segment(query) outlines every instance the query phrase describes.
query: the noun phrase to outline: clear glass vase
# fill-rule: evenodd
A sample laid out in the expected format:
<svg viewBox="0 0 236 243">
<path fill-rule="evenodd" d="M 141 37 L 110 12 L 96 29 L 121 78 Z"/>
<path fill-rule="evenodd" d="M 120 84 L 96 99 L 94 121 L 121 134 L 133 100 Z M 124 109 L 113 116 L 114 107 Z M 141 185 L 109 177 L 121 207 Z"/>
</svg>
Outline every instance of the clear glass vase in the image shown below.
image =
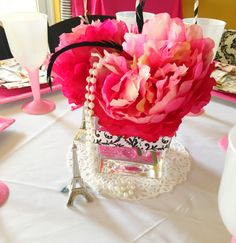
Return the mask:
<svg viewBox="0 0 236 243">
<path fill-rule="evenodd" d="M 125 175 L 131 175 L 142 176 L 152 178 L 160 178 L 162 175 L 162 167 L 166 151 L 170 147 L 171 138 L 167 137 L 162 137 L 157 141 L 153 142 L 149 142 L 138 137 L 133 137 L 125 138 L 121 136 L 114 136 L 109 133 L 105 131 L 103 127 L 97 125 L 97 122 L 95 122 L 95 127 L 94 142 L 96 145 L 96 152 L 98 153 L 99 163 L 98 168 L 99 172 L 104 173 L 108 173 L 112 174 L 117 173 Z"/>
</svg>

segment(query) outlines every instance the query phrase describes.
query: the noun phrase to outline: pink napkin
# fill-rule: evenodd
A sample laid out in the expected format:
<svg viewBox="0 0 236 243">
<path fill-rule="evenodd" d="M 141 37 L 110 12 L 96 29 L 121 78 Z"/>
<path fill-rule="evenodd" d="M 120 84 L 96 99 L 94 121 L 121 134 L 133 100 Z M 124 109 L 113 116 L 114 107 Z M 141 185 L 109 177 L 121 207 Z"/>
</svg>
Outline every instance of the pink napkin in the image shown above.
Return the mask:
<svg viewBox="0 0 236 243">
<path fill-rule="evenodd" d="M 9 190 L 7 186 L 7 185 L 0 181 L 0 206 L 2 206 L 5 202 L 7 199 L 9 195 Z"/>
<path fill-rule="evenodd" d="M 15 119 L 11 118 L 3 117 L 0 116 L 0 132 L 4 130 L 8 127 L 13 123 L 15 122 Z"/>
<path fill-rule="evenodd" d="M 220 148 L 224 151 L 226 151 L 228 146 L 228 136 L 226 135 L 224 136 L 220 139 L 219 138 L 218 144 Z"/>
</svg>

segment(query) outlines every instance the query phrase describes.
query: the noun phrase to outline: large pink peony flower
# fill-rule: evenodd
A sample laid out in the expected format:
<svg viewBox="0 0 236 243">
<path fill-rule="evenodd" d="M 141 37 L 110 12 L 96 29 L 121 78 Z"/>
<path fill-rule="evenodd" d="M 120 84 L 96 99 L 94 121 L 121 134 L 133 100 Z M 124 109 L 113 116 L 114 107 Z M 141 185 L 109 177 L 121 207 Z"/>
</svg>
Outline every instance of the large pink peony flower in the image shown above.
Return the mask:
<svg viewBox="0 0 236 243">
<path fill-rule="evenodd" d="M 64 53 L 57 59 L 53 69 L 55 76 L 55 82 L 61 83 L 64 95 L 69 99 L 69 103 L 74 103 L 79 107 L 83 105 L 85 100 L 85 94 L 86 78 L 94 61 L 99 61 L 96 78 L 94 114 L 99 118 L 99 124 L 114 135 L 128 136 L 137 136 L 149 141 L 156 141 L 162 136 L 173 136 L 181 123 L 184 116 L 189 112 L 196 113 L 210 101 L 210 93 L 215 82 L 210 76 L 214 66 L 212 62 L 214 42 L 208 38 L 204 38 L 200 27 L 196 25 L 185 25 L 180 18 L 171 18 L 167 13 L 158 14 L 152 19 L 144 24 L 142 33 L 127 33 L 127 28 L 125 24 L 115 20 L 97 21 L 89 25 L 82 24 L 73 29 L 72 33 L 62 34 L 59 49 L 73 43 L 85 41 L 112 41 L 123 45 L 124 52 L 119 53 L 111 49 L 102 50 L 102 48 L 86 47 L 73 49 Z M 97 57 L 90 56 L 92 52 L 98 53 Z"/>
<path fill-rule="evenodd" d="M 57 58 L 53 68 L 54 82 L 62 84 L 62 89 L 63 93 L 68 99 L 70 104 L 75 104 L 79 107 L 83 106 L 85 99 L 85 94 L 86 78 L 89 74 L 88 72 L 92 62 L 93 62 L 93 58 L 91 56 L 91 52 L 96 52 L 101 53 L 104 51 L 100 48 L 90 47 L 81 47 L 74 49 L 70 50 L 62 54 Z M 58 50 L 68 45 L 75 43 L 86 41 L 112 41 L 121 44 L 124 40 L 124 35 L 127 31 L 126 25 L 122 22 L 117 22 L 116 20 L 112 20 L 108 19 L 102 23 L 98 20 L 89 25 L 81 24 L 73 29 L 71 33 L 65 33 L 60 36 L 60 42 L 59 47 L 55 50 L 59 51 Z M 107 50 L 110 51 L 115 51 L 113 50 Z"/>
<path fill-rule="evenodd" d="M 127 60 L 126 58 L 115 53 L 106 53 L 100 61 L 104 66 L 98 70 L 95 98 L 96 97 L 94 110 L 95 114 L 99 119 L 99 124 L 108 130 L 113 135 L 137 136 L 150 141 L 155 141 L 162 136 L 173 136 L 178 128 L 184 116 L 190 112 L 197 113 L 205 105 L 210 101 L 210 93 L 215 82 L 210 76 L 214 66 L 212 62 L 214 42 L 211 39 L 203 38 L 201 27 L 195 25 L 189 26 L 185 26 L 181 20 L 177 18 L 173 19 L 167 14 L 158 14 L 151 20 L 145 23 L 141 34 L 126 33 L 123 48 L 133 59 Z"/>
</svg>

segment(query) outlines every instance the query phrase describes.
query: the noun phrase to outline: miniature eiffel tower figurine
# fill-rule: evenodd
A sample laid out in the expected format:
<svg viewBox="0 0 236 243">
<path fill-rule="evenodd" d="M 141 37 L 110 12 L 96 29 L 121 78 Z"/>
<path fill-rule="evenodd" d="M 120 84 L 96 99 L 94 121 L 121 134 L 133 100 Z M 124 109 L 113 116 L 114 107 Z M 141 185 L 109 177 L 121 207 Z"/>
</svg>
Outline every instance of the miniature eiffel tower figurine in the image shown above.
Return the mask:
<svg viewBox="0 0 236 243">
<path fill-rule="evenodd" d="M 89 192 L 88 192 L 85 184 L 80 174 L 78 166 L 77 156 L 76 151 L 77 151 L 77 147 L 75 143 L 73 142 L 72 152 L 73 154 L 72 153 L 73 173 L 73 177 L 71 183 L 69 187 L 69 192 L 67 206 L 71 206 L 78 195 L 80 195 L 84 196 L 87 201 L 90 202 L 94 199 L 93 198 Z M 77 187 L 77 184 L 79 184 L 79 187 Z"/>
<path fill-rule="evenodd" d="M 81 126 L 79 130 L 75 136 L 75 138 L 73 139 L 77 140 L 75 141 L 80 140 L 81 136 L 85 134 L 86 132 L 86 127 L 85 118 L 84 109 L 83 107 L 82 114 L 82 121 Z"/>
</svg>

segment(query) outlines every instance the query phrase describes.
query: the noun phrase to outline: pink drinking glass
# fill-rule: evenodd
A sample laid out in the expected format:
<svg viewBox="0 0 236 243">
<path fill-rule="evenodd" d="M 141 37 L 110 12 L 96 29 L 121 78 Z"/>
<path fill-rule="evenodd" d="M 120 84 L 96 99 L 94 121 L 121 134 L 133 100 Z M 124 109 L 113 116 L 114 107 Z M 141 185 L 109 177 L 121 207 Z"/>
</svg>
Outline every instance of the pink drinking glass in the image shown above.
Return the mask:
<svg viewBox="0 0 236 243">
<path fill-rule="evenodd" d="M 51 101 L 41 98 L 40 92 L 39 75 L 39 68 L 45 60 L 48 52 L 48 45 L 47 22 L 47 15 L 40 13 L 22 12 L 17 13 L 12 13 L 4 15 L 2 19 L 3 24 L 11 51 L 16 61 L 20 63 L 20 65 L 26 69 L 28 73 L 33 96 L 33 100 L 27 103 L 22 106 L 23 111 L 30 114 L 45 114 L 55 109 L 55 104 Z"/>
</svg>

